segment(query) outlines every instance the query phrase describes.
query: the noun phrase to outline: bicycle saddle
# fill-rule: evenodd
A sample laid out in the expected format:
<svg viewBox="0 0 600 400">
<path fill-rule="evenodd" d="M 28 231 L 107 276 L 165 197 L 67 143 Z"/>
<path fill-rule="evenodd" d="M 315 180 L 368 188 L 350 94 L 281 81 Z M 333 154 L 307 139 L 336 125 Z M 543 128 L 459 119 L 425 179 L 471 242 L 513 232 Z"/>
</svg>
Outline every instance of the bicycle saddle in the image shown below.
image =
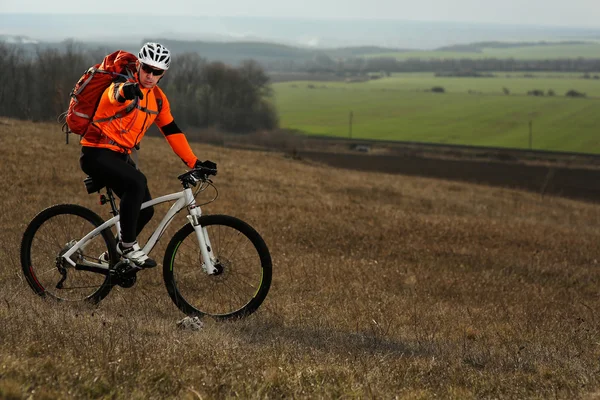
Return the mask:
<svg viewBox="0 0 600 400">
<path fill-rule="evenodd" d="M 93 180 L 92 177 L 89 176 L 84 179 L 84 183 L 88 194 L 91 194 L 95 192 L 98 192 L 106 186 L 103 182 Z"/>
</svg>

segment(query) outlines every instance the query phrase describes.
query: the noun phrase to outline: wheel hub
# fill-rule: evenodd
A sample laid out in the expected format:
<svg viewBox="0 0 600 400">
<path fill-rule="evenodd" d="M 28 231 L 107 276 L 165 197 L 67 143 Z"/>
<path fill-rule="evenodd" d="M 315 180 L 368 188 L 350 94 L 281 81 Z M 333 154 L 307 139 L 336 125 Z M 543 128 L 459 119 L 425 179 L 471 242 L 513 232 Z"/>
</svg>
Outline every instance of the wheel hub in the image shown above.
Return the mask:
<svg viewBox="0 0 600 400">
<path fill-rule="evenodd" d="M 224 265 L 220 262 L 218 262 L 214 265 L 215 271 L 213 274 L 214 276 L 218 276 L 223 274 L 225 270 Z"/>
<path fill-rule="evenodd" d="M 72 265 L 66 261 L 62 256 L 71 249 L 77 242 L 76 240 L 72 240 L 67 243 L 59 253 L 57 259 L 57 267 L 68 268 L 72 268 Z M 81 261 L 83 257 L 83 252 L 79 249 L 72 254 L 69 259 L 75 263 Z"/>
</svg>

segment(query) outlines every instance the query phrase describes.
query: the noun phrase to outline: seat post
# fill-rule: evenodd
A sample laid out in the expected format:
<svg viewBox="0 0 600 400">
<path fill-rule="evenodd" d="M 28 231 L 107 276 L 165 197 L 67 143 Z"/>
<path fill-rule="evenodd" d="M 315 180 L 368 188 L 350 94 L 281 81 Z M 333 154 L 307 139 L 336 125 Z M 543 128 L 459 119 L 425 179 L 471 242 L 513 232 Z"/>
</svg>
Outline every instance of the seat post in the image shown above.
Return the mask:
<svg viewBox="0 0 600 400">
<path fill-rule="evenodd" d="M 110 204 L 111 208 L 111 214 L 113 214 L 115 216 L 119 214 L 114 195 L 112 190 L 108 187 L 106 187 L 107 194 L 108 200 Z"/>
</svg>

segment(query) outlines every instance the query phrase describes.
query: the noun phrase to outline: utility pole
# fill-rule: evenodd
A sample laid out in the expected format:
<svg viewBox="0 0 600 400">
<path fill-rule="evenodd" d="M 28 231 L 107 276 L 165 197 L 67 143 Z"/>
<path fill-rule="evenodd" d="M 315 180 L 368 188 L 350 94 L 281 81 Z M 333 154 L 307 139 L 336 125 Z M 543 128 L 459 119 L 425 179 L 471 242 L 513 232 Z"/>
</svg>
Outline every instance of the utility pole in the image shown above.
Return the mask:
<svg viewBox="0 0 600 400">
<path fill-rule="evenodd" d="M 353 115 L 353 111 L 350 111 L 349 116 L 349 139 L 352 139 L 352 125 Z"/>
<path fill-rule="evenodd" d="M 532 128 L 533 122 L 531 119 L 529 122 L 529 149 L 532 150 Z"/>
</svg>

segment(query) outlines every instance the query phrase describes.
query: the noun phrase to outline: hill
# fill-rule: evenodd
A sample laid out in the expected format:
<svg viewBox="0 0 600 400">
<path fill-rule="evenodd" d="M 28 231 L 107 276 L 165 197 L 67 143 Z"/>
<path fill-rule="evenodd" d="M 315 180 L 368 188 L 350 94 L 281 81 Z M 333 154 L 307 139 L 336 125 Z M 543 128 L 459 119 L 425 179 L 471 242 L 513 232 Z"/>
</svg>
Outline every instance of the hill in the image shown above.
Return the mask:
<svg viewBox="0 0 600 400">
<path fill-rule="evenodd" d="M 481 42 L 451 45 L 430 50 L 372 53 L 365 56 L 372 57 L 392 57 L 398 60 L 419 59 L 425 60 L 432 59 L 488 59 L 492 58 L 501 59 L 531 60 L 566 59 L 579 58 L 598 59 L 600 52 L 600 43 L 596 40 L 568 41 L 558 40 L 556 41 L 547 41 L 529 42 L 525 41 L 507 42 Z"/>
<path fill-rule="evenodd" d="M 56 202 L 74 202 L 89 206 L 106 217 L 106 210 L 97 205 L 95 196 L 84 194 L 76 144 L 65 146 L 56 125 L 1 120 L 0 143 L 3 149 L 1 190 L 0 277 L 3 289 L 0 310 L 1 398 L 231 398 L 337 398 L 341 397 L 374 398 L 578 398 L 600 390 L 597 368 L 600 327 L 595 316 L 600 308 L 597 243 L 600 239 L 600 206 L 509 189 L 381 173 L 342 170 L 270 153 L 192 144 L 198 156 L 218 162 L 220 174 L 214 179 L 220 194 L 218 201 L 203 208 L 206 213 L 231 213 L 252 223 L 266 239 L 274 260 L 274 283 L 263 307 L 249 319 L 227 324 L 208 323 L 200 332 L 177 331 L 175 321 L 182 317 L 170 301 L 161 280 L 161 270 L 145 271 L 134 288 L 115 290 L 97 308 L 40 301 L 25 285 L 19 271 L 19 239 L 27 223 L 39 210 Z M 147 138 L 142 145 L 141 167 L 147 174 L 153 196 L 178 189 L 175 178 L 184 168 L 162 138 Z M 179 215 L 165 238 L 185 220 Z"/>
<path fill-rule="evenodd" d="M 220 61 L 236 64 L 244 60 L 253 59 L 264 64 L 269 64 L 275 61 L 283 63 L 287 61 L 298 62 L 304 62 L 312 60 L 317 56 L 321 54 L 343 59 L 387 52 L 401 52 L 405 50 L 373 46 L 365 46 L 319 49 L 294 46 L 276 43 L 247 41 L 221 42 L 186 41 L 163 38 L 147 38 L 142 41 L 155 40 L 163 44 L 176 54 L 191 52 L 199 53 L 202 57 L 212 61 Z"/>
<path fill-rule="evenodd" d="M 392 54 L 400 60 L 413 58 L 424 59 L 440 58 L 449 59 L 472 58 L 491 58 L 527 60 L 575 58 L 599 59 L 600 42 L 594 41 L 519 42 L 491 42 L 460 45 L 429 50 L 421 50 L 376 46 L 358 46 L 318 48 L 294 46 L 273 42 L 247 41 L 213 42 L 182 40 L 175 40 L 167 38 L 149 38 L 142 39 L 141 43 L 148 41 L 157 41 L 164 43 L 178 53 L 197 52 L 209 60 L 219 60 L 236 63 L 242 60 L 251 58 L 261 62 L 266 62 L 278 60 L 289 60 L 298 62 L 311 60 L 320 55 L 325 55 L 333 59 L 369 58 L 386 56 Z"/>
<path fill-rule="evenodd" d="M 572 41 L 550 42 L 543 41 L 533 42 L 528 42 L 524 41 L 520 42 L 505 42 L 493 41 L 491 42 L 478 42 L 466 44 L 460 44 L 449 46 L 443 46 L 437 49 L 438 51 L 481 52 L 485 49 L 491 48 L 502 49 L 513 48 L 554 46 L 558 44 L 568 46 L 587 44 L 591 42 L 579 41 Z"/>
<path fill-rule="evenodd" d="M 176 53 L 196 52 L 209 60 L 221 60 L 226 62 L 237 63 L 246 59 L 254 59 L 267 65 L 275 61 L 285 62 L 290 61 L 298 63 L 315 60 L 320 56 L 325 55 L 333 60 L 359 58 L 393 57 L 399 60 L 418 59 L 426 60 L 433 59 L 461 59 L 466 58 L 475 59 L 496 58 L 501 59 L 534 60 L 574 58 L 586 58 L 596 59 L 600 58 L 600 43 L 595 41 L 515 42 L 489 42 L 458 45 L 430 50 L 416 50 L 374 46 L 352 46 L 348 47 L 312 48 L 293 46 L 269 42 L 242 41 L 226 42 L 211 42 L 174 40 L 166 38 L 147 38 L 143 40 L 155 40 L 165 44 Z"/>
</svg>

